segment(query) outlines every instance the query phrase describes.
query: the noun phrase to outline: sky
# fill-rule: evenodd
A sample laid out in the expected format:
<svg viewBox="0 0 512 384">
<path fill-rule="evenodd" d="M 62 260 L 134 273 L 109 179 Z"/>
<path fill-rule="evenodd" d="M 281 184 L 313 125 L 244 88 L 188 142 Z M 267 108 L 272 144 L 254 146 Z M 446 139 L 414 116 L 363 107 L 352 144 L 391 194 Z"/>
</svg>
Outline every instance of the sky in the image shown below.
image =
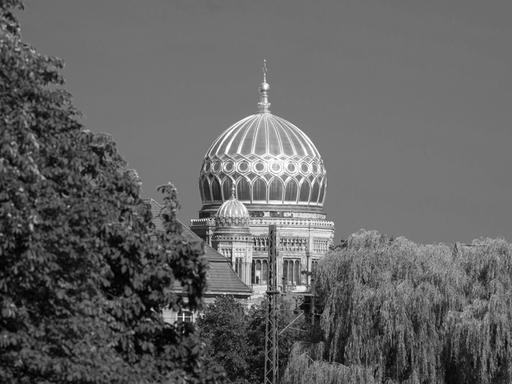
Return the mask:
<svg viewBox="0 0 512 384">
<path fill-rule="evenodd" d="M 75 105 L 83 112 L 82 124 L 93 131 L 111 133 L 123 157 L 142 179 L 144 196 L 160 199 L 155 187 L 171 180 L 178 188 L 182 207 L 179 214 L 184 221 L 196 217 L 201 206 L 198 180 L 202 159 L 212 141 L 233 123 L 256 111 L 263 58 L 268 60 L 271 111 L 300 127 L 314 142 L 326 164 L 328 183 L 325 212 L 336 225 L 336 242 L 363 227 L 425 243 L 468 241 L 480 237 L 502 237 L 512 240 L 512 49 L 511 0 L 372 0 L 278 0 L 26 0 L 21 17 L 23 38 L 41 52 L 64 59 L 66 87 L 72 93 Z"/>
</svg>

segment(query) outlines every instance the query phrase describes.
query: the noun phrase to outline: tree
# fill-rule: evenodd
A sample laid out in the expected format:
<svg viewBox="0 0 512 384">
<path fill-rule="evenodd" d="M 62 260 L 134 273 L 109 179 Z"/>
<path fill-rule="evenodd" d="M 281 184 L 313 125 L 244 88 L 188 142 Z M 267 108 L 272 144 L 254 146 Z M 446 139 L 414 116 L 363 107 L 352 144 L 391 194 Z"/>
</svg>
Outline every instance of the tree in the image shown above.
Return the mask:
<svg viewBox="0 0 512 384">
<path fill-rule="evenodd" d="M 324 309 L 321 322 L 325 341 L 310 348 L 303 347 L 295 351 L 288 369 L 286 383 L 324 382 L 397 383 L 447 383 L 451 384 L 480 383 L 509 383 L 512 379 L 512 246 L 502 240 L 483 239 L 466 246 L 418 245 L 403 238 L 392 239 L 374 232 L 363 231 L 352 235 L 344 247 L 328 255 L 319 266 L 317 279 L 318 291 L 323 299 Z M 322 378 L 318 381 L 301 381 L 307 377 Z M 307 356 L 311 363 L 300 365 Z"/>
<path fill-rule="evenodd" d="M 143 383 L 216 381 L 219 376 L 203 367 L 201 342 L 191 328 L 165 324 L 160 313 L 167 306 L 179 311 L 186 297 L 192 310 L 200 305 L 206 278 L 206 263 L 201 245 L 188 243 L 181 235 L 175 218 L 176 192 L 172 186 L 162 187 L 167 205 L 162 214 L 166 229 L 161 233 L 154 228 L 149 207 L 139 196 L 140 183 L 135 173 L 127 168 L 110 137 L 86 131 L 77 120 L 78 114 L 71 103 L 69 94 L 62 89 L 61 61 L 38 53 L 21 40 L 19 26 L 13 12 L 22 6 L 18 0 L 0 0 L 0 383 Z M 182 286 L 183 294 L 175 293 Z"/>
<path fill-rule="evenodd" d="M 196 323 L 201 336 L 206 342 L 206 353 L 217 366 L 223 367 L 226 372 L 229 381 L 235 383 L 249 383 L 259 384 L 263 381 L 264 373 L 265 327 L 267 305 L 265 301 L 246 309 L 242 303 L 230 296 L 219 296 L 214 303 L 208 306 Z M 279 338 L 279 363 L 280 373 L 284 371 L 292 345 L 298 340 L 304 336 L 304 321 L 296 321 L 293 327 L 283 329 L 297 316 L 293 312 L 289 303 L 281 300 L 279 315 L 279 327 L 283 331 Z"/>
<path fill-rule="evenodd" d="M 512 383 L 512 245 L 500 239 L 478 239 L 467 245 L 456 244 L 453 254 L 458 267 L 458 272 L 456 284 L 461 300 L 456 309 L 449 312 L 446 318 L 446 334 L 447 383 Z"/>
<path fill-rule="evenodd" d="M 248 318 L 246 313 L 242 304 L 231 296 L 221 296 L 216 299 L 214 303 L 210 304 L 197 322 L 197 326 L 200 331 L 200 335 L 206 341 L 206 354 L 212 357 L 213 361 L 224 369 L 229 380 L 236 383 L 244 383 L 249 374 L 248 370 L 249 366 L 248 360 L 251 353 L 251 349 L 248 338 Z"/>
</svg>

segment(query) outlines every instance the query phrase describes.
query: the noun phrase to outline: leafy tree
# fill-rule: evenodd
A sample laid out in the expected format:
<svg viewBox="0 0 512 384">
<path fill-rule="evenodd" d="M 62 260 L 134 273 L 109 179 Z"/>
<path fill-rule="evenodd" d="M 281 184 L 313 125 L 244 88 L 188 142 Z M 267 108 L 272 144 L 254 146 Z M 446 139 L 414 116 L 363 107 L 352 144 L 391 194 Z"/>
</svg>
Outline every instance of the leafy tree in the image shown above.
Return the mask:
<svg viewBox="0 0 512 384">
<path fill-rule="evenodd" d="M 265 329 L 267 303 L 263 301 L 260 305 L 255 305 L 248 309 L 239 301 L 230 296 L 219 296 L 214 303 L 208 306 L 197 322 L 201 337 L 205 340 L 207 355 L 211 358 L 213 363 L 224 368 L 231 383 L 250 383 L 258 384 L 263 381 L 264 371 Z M 279 362 L 280 372 L 284 371 L 290 351 L 294 343 L 304 336 L 304 321 L 295 322 L 293 327 L 285 328 L 296 316 L 288 302 L 282 300 L 279 315 L 279 323 L 282 333 L 279 337 Z"/>
<path fill-rule="evenodd" d="M 188 243 L 181 235 L 175 218 L 176 192 L 172 186 L 162 187 L 167 205 L 162 213 L 166 231 L 160 233 L 154 228 L 149 207 L 139 196 L 140 183 L 134 172 L 127 169 L 111 138 L 85 130 L 77 120 L 78 114 L 71 103 L 69 94 L 62 89 L 61 61 L 38 53 L 21 40 L 19 26 L 13 12 L 22 6 L 18 0 L 0 0 L 0 383 L 147 383 L 216 381 L 219 376 L 204 366 L 201 359 L 202 349 L 198 335 L 189 328 L 165 324 L 160 311 L 167 306 L 179 311 L 185 299 L 175 291 L 181 286 L 191 308 L 198 308 L 205 286 L 206 266 L 201 245 Z"/>
<path fill-rule="evenodd" d="M 305 346 L 295 350 L 287 371 L 285 383 L 344 383 L 435 383 L 464 384 L 510 383 L 512 379 L 512 246 L 502 240 L 483 239 L 466 246 L 459 245 L 453 249 L 445 245 L 417 245 L 403 238 L 392 239 L 374 232 L 363 232 L 350 236 L 345 247 L 328 255 L 320 265 L 317 281 L 318 290 L 323 298 L 322 328 L 324 332 L 324 342 L 309 347 Z"/>
<path fill-rule="evenodd" d="M 232 382 L 243 383 L 248 376 L 248 371 L 249 365 L 248 360 L 251 353 L 251 347 L 248 341 L 248 317 L 242 304 L 231 296 L 221 296 L 215 300 L 215 302 L 208 306 L 202 316 L 198 319 L 197 324 L 201 337 L 206 341 L 206 353 L 213 358 L 216 364 L 224 368 L 228 379 Z"/>
</svg>

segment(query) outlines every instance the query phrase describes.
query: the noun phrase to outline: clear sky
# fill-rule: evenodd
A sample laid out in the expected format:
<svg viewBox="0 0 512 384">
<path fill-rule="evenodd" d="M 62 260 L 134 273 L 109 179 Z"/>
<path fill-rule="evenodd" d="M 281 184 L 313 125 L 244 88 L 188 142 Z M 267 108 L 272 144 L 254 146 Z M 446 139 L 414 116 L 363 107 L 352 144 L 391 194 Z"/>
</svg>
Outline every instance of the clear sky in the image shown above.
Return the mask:
<svg viewBox="0 0 512 384">
<path fill-rule="evenodd" d="M 196 217 L 201 204 L 197 183 L 203 156 L 212 141 L 233 122 L 256 112 L 262 60 L 269 60 L 272 112 L 296 124 L 313 140 L 325 160 L 329 183 L 325 211 L 336 223 L 336 241 L 363 227 L 424 242 L 468 241 L 479 236 L 504 237 L 512 241 L 512 22 L 511 0 L 373 0 L 331 1 L 277 0 L 27 0 L 21 18 L 24 38 L 42 52 L 60 57 L 67 63 L 64 74 L 77 106 L 84 114 L 83 123 L 93 131 L 111 133 L 124 157 L 143 179 L 145 196 L 158 198 L 155 188 L 171 179 L 177 185 L 182 203 L 182 219 Z"/>
</svg>

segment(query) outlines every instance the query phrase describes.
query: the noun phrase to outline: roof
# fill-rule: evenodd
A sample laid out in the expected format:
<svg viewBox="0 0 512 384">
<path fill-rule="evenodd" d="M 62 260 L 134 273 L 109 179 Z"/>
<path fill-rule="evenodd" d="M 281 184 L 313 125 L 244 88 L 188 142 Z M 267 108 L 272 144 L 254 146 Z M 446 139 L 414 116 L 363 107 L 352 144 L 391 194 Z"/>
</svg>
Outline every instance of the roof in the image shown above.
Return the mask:
<svg viewBox="0 0 512 384">
<path fill-rule="evenodd" d="M 207 274 L 207 286 L 206 295 L 216 295 L 227 294 L 237 296 L 250 296 L 252 292 L 251 288 L 244 284 L 235 272 L 234 272 L 228 259 L 207 244 L 185 224 L 178 220 L 182 227 L 182 236 L 190 242 L 203 242 L 205 254 L 209 266 L 209 270 Z M 162 205 L 153 199 L 149 200 L 153 217 L 153 222 L 158 230 L 163 230 L 162 221 L 160 215 Z"/>
<path fill-rule="evenodd" d="M 290 204 L 323 207 L 327 179 L 325 167 L 320 154 L 314 144 L 304 132 L 288 121 L 270 113 L 259 113 L 247 117 L 234 124 L 220 135 L 212 144 L 205 155 L 200 173 L 200 191 L 203 204 L 218 203 L 229 199 L 231 187 L 235 184 L 238 200 L 248 205 L 250 211 L 252 203 L 278 204 Z"/>
<path fill-rule="evenodd" d="M 300 129 L 290 122 L 276 115 L 269 113 L 258 113 L 246 117 L 235 123 L 223 132 L 213 143 L 207 152 L 205 157 L 217 157 L 226 155 L 237 156 L 237 155 L 258 157 L 266 155 L 280 156 L 301 160 L 306 157 L 320 161 L 322 160 L 319 152 L 309 137 Z"/>
<path fill-rule="evenodd" d="M 233 191 L 231 198 L 223 203 L 217 211 L 216 216 L 220 218 L 228 218 L 235 219 L 233 218 L 242 219 L 250 219 L 249 213 L 247 209 L 244 204 L 237 200 Z"/>
<path fill-rule="evenodd" d="M 247 205 L 247 209 L 252 212 L 254 207 L 262 204 L 271 205 L 295 205 L 300 210 L 310 212 L 313 207 L 320 212 L 324 204 L 327 181 L 325 166 L 319 152 L 307 134 L 290 122 L 270 112 L 269 93 L 270 86 L 267 80 L 266 64 L 264 64 L 263 81 L 260 86 L 260 99 L 258 105 L 258 113 L 246 117 L 230 126 L 215 139 L 205 154 L 200 174 L 200 192 L 203 205 L 219 205 L 229 199 L 229 191 L 234 187 L 237 192 L 237 199 Z"/>
</svg>

